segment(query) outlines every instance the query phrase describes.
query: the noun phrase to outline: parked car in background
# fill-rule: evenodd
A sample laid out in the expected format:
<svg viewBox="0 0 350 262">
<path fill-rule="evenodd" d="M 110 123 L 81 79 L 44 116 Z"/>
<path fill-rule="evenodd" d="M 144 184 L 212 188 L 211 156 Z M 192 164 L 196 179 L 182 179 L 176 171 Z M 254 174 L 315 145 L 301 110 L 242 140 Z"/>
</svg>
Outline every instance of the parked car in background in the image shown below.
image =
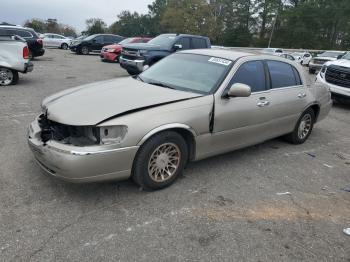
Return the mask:
<svg viewBox="0 0 350 262">
<path fill-rule="evenodd" d="M 165 57 L 177 51 L 181 50 L 211 48 L 211 44 L 209 38 L 207 37 L 193 35 L 179 34 L 163 34 L 154 38 L 147 43 L 131 44 L 127 44 L 123 46 L 122 50 L 122 54 L 120 59 L 120 63 L 121 67 L 127 70 L 130 75 L 134 75 L 139 73 L 143 71 Z"/>
<path fill-rule="evenodd" d="M 30 53 L 30 57 L 36 57 L 44 55 L 45 51 L 43 47 L 43 42 L 42 40 L 33 29 L 19 26 L 14 26 L 0 25 L 0 36 L 12 36 L 17 35 L 21 37 L 26 40 Z"/>
<path fill-rule="evenodd" d="M 329 61 L 334 61 L 341 58 L 346 52 L 342 51 L 326 51 L 313 58 L 311 60 L 309 63 L 309 73 L 314 74 L 321 69 L 324 64 Z"/>
<path fill-rule="evenodd" d="M 261 51 L 261 52 L 265 54 L 280 54 L 284 52 L 282 49 L 278 48 L 266 48 Z"/>
<path fill-rule="evenodd" d="M 348 52 L 339 60 L 334 61 L 330 61 L 325 63 L 317 76 L 317 81 L 327 85 L 331 92 L 333 99 L 341 103 L 350 103 L 350 52 Z"/>
<path fill-rule="evenodd" d="M 291 54 L 283 53 L 282 54 L 278 54 L 278 56 L 288 59 L 292 61 L 296 61 L 296 60 Z"/>
<path fill-rule="evenodd" d="M 100 56 L 102 61 L 109 62 L 119 62 L 119 59 L 121 54 L 122 46 L 127 44 L 138 43 L 146 43 L 153 38 L 143 37 L 131 37 L 133 38 L 128 38 L 123 40 L 117 44 L 108 45 L 103 47 L 101 50 Z"/>
<path fill-rule="evenodd" d="M 314 124 L 325 118 L 331 109 L 330 93 L 325 85 L 308 86 L 301 66 L 293 62 L 277 56 L 261 55 L 217 49 L 199 49 L 178 52 L 163 59 L 136 77 L 118 78 L 65 90 L 46 98 L 42 103 L 42 113 L 28 127 L 28 143 L 39 165 L 52 176 L 73 182 L 89 182 L 109 180 L 122 180 L 130 177 L 143 188 L 150 190 L 163 188 L 173 183 L 182 172 L 189 161 L 198 160 L 259 143 L 282 135 L 293 144 L 302 144 L 307 140 L 313 129 Z"/>
<path fill-rule="evenodd" d="M 310 62 L 312 58 L 312 55 L 308 52 L 295 52 L 291 54 L 295 59 L 298 62 L 302 65 L 309 65 Z"/>
<path fill-rule="evenodd" d="M 16 40 L 16 37 L 4 36 L 0 36 L 0 86 L 5 86 L 12 85 L 17 83 L 19 78 L 19 72 L 24 73 L 31 72 L 33 69 L 33 63 L 29 59 L 29 49 L 26 42 L 21 40 Z"/>
<path fill-rule="evenodd" d="M 63 49 L 68 49 L 71 43 L 71 39 L 64 36 L 58 34 L 46 33 L 42 36 L 44 48 L 45 47 L 55 47 Z"/>
<path fill-rule="evenodd" d="M 94 34 L 77 41 L 73 41 L 69 48 L 70 48 L 70 50 L 79 54 L 87 55 L 91 52 L 101 52 L 102 47 L 108 45 L 121 42 L 124 38 L 124 37 L 118 35 L 108 34 Z"/>
</svg>

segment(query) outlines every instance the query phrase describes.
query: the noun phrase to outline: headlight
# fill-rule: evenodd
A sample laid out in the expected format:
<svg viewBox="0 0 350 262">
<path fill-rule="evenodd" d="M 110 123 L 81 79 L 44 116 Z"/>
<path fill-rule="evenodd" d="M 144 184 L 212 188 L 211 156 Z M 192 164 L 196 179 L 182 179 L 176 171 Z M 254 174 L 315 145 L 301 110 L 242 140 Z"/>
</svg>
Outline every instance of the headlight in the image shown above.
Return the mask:
<svg viewBox="0 0 350 262">
<path fill-rule="evenodd" d="M 121 126 L 106 126 L 100 127 L 99 133 L 100 137 L 100 144 L 108 145 L 111 144 L 117 144 L 121 143 L 127 133 L 128 129 L 127 126 Z"/>
<path fill-rule="evenodd" d="M 139 54 L 142 55 L 149 53 L 148 52 L 148 50 L 139 50 Z"/>
</svg>

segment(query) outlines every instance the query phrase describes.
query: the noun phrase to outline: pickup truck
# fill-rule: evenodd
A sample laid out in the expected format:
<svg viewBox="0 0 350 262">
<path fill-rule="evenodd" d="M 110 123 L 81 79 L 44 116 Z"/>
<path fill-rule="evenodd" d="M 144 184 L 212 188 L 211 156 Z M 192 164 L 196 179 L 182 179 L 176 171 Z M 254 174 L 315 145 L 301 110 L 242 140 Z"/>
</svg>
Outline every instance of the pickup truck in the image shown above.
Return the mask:
<svg viewBox="0 0 350 262">
<path fill-rule="evenodd" d="M 135 75 L 140 73 L 145 70 L 150 66 L 157 62 L 163 58 L 177 51 L 191 49 L 202 49 L 211 48 L 211 44 L 209 38 L 207 37 L 193 35 L 179 34 L 163 34 L 154 38 L 147 43 L 128 44 L 123 46 L 119 62 L 121 67 L 127 70 L 130 75 Z"/>
<path fill-rule="evenodd" d="M 7 36 L 0 36 L 0 86 L 5 86 L 12 85 L 17 83 L 19 78 L 19 72 L 24 73 L 31 72 L 33 69 L 33 65 L 29 58 L 29 49 L 26 42 L 15 36 L 11 37 Z"/>
<path fill-rule="evenodd" d="M 330 61 L 325 63 L 321 69 L 317 76 L 317 81 L 322 83 L 326 85 L 331 90 L 332 99 L 340 103 L 346 104 L 350 104 L 350 52 L 347 52 L 341 59 L 334 61 Z"/>
</svg>

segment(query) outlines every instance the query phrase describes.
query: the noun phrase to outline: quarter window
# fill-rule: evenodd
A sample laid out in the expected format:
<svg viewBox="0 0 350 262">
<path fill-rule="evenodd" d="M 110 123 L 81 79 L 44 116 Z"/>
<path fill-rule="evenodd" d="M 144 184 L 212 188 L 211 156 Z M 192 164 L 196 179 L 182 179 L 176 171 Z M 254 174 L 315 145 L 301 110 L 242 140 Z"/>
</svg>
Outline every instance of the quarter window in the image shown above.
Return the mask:
<svg viewBox="0 0 350 262">
<path fill-rule="evenodd" d="M 271 88 L 273 89 L 292 86 L 300 85 L 300 75 L 299 77 L 299 81 L 297 81 L 295 73 L 292 66 L 289 64 L 283 62 L 275 61 L 267 61 L 267 64 L 269 69 L 271 80 Z"/>
<path fill-rule="evenodd" d="M 265 91 L 266 89 L 266 85 L 264 65 L 262 61 L 249 61 L 251 62 L 247 62 L 240 66 L 240 67 L 235 74 L 232 79 L 230 85 L 237 83 L 240 83 L 248 85 L 251 87 L 251 91 L 254 92 Z"/>
<path fill-rule="evenodd" d="M 206 43 L 205 39 L 197 38 L 192 38 L 192 48 L 197 49 L 205 48 L 207 47 L 207 43 Z"/>
</svg>

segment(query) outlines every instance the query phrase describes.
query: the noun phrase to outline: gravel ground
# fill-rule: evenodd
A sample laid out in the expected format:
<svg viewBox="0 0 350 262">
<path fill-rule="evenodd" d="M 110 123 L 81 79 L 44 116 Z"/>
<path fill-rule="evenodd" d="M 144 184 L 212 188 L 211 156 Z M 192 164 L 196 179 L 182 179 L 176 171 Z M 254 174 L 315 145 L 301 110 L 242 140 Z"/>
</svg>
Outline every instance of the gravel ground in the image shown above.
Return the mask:
<svg viewBox="0 0 350 262">
<path fill-rule="evenodd" d="M 277 139 L 249 148 L 190 164 L 185 171 L 185 175 L 169 188 L 155 192 L 140 191 L 132 182 L 76 185 L 57 180 L 44 174 L 34 161 L 26 143 L 26 127 L 39 112 L 41 100 L 46 96 L 64 89 L 86 83 L 123 76 L 125 72 L 117 64 L 101 63 L 97 55 L 79 56 L 68 51 L 48 49 L 46 55 L 35 60 L 34 72 L 20 76 L 19 85 L 0 88 L 0 261 L 320 261 L 350 261 L 350 238 L 341 231 L 350 226 L 350 193 L 341 189 L 350 185 L 350 129 L 349 106 L 334 105 L 328 118 L 316 126 L 310 139 L 304 145 L 294 146 Z"/>
</svg>

